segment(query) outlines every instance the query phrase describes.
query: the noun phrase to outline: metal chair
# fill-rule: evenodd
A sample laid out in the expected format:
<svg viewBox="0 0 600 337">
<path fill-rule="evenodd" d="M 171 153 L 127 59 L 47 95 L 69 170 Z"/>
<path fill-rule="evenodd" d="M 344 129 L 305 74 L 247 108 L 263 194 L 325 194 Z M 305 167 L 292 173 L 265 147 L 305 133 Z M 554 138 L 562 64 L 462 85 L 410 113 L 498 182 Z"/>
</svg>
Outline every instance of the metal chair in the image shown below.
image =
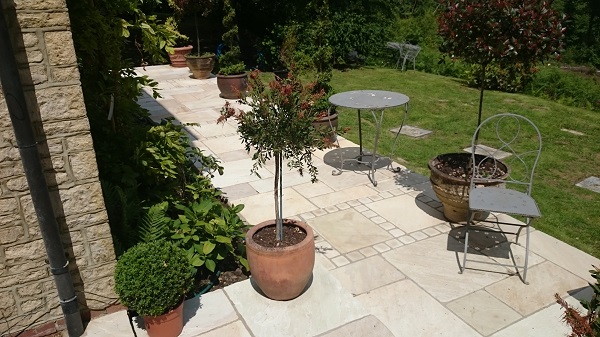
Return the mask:
<svg viewBox="0 0 600 337">
<path fill-rule="evenodd" d="M 464 255 L 460 273 L 464 272 L 467 261 L 475 262 L 467 259 L 469 247 L 469 232 L 475 230 L 482 230 L 481 223 L 493 223 L 492 230 L 488 227 L 483 231 L 515 235 L 515 244 L 519 244 L 519 237 L 524 227 L 526 234 L 524 265 L 518 265 L 510 248 L 509 252 L 513 265 L 489 262 L 482 262 L 509 267 L 514 267 L 524 283 L 528 284 L 526 280 L 528 264 L 530 226 L 533 218 L 539 218 L 541 214 L 536 202 L 531 196 L 533 176 L 538 162 L 542 146 L 542 139 L 538 128 L 527 118 L 517 114 L 505 113 L 493 116 L 482 122 L 473 135 L 471 147 L 472 158 L 471 165 L 472 172 L 469 189 L 469 208 L 465 230 Z M 500 187 L 483 187 L 477 186 L 483 181 L 489 181 L 504 182 Z M 480 212 L 493 212 L 484 220 L 474 221 L 474 217 L 477 213 L 480 218 Z M 509 216 L 508 221 L 499 221 L 503 218 L 500 214 L 513 215 L 525 220 L 521 222 Z M 518 226 L 518 231 L 505 231 L 506 226 Z M 523 269 L 522 276 L 518 269 Z"/>
<path fill-rule="evenodd" d="M 389 48 L 394 49 L 398 51 L 398 57 L 396 65 L 397 69 L 401 60 L 403 60 L 401 70 L 404 71 L 407 60 L 412 60 L 413 64 L 413 70 L 417 69 L 416 68 L 416 62 L 415 60 L 421 49 L 421 47 L 419 46 L 406 43 L 391 42 L 387 42 L 386 46 Z"/>
</svg>

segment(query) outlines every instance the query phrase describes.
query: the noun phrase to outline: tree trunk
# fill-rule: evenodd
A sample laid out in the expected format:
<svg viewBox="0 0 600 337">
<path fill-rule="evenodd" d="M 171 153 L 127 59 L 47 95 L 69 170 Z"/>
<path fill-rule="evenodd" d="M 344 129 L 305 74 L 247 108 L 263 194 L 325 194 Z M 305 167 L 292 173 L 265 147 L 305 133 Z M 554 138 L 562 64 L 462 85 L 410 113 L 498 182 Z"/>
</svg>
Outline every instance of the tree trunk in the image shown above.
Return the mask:
<svg viewBox="0 0 600 337">
<path fill-rule="evenodd" d="M 278 241 L 283 241 L 283 225 L 282 220 L 283 216 L 282 207 L 282 156 L 281 152 L 276 152 L 274 157 L 275 159 L 275 171 L 274 194 L 275 201 L 276 223 L 276 229 L 277 235 L 276 237 Z"/>
</svg>

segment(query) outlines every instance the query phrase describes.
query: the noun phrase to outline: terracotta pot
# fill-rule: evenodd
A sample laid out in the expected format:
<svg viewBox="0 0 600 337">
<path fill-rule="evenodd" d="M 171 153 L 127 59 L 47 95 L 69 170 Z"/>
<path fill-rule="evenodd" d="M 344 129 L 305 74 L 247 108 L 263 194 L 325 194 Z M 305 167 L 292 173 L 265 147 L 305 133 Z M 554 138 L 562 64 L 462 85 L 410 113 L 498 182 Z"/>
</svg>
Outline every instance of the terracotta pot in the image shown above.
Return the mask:
<svg viewBox="0 0 600 337">
<path fill-rule="evenodd" d="M 146 331 L 150 337 L 176 337 L 180 335 L 183 329 L 183 313 L 184 301 L 179 306 L 165 314 L 158 316 L 143 316 Z"/>
<path fill-rule="evenodd" d="M 318 118 L 318 120 L 313 123 L 313 127 L 323 129 L 328 131 L 327 141 L 331 143 L 335 142 L 337 140 L 337 136 L 336 132 L 338 128 L 338 113 L 334 111 L 333 113 L 327 116 Z"/>
<path fill-rule="evenodd" d="M 171 61 L 171 66 L 176 67 L 185 67 L 187 66 L 186 62 L 185 55 L 190 53 L 192 51 L 193 47 L 190 45 L 183 47 L 176 47 L 174 48 L 174 52 L 173 54 L 169 53 L 170 63 Z"/>
<path fill-rule="evenodd" d="M 466 222 L 468 211 L 470 178 L 457 178 L 446 174 L 437 169 L 436 165 L 440 159 L 445 156 L 452 156 L 469 161 L 471 158 L 471 153 L 450 153 L 440 155 L 429 161 L 428 166 L 430 170 L 430 180 L 432 188 L 443 205 L 443 212 L 446 219 L 454 223 Z M 490 182 L 482 180 L 475 185 L 485 187 L 497 186 L 500 187 L 504 184 L 500 182 Z M 473 220 L 478 221 L 485 220 L 489 214 L 488 212 L 475 212 Z M 508 167 L 502 162 L 498 160 L 498 164 L 502 165 L 507 173 L 501 177 L 502 179 L 508 176 Z M 476 155 L 476 160 L 483 160 L 486 156 Z"/>
<path fill-rule="evenodd" d="M 256 284 L 267 297 L 276 300 L 289 300 L 298 297 L 306 287 L 311 277 L 315 259 L 314 235 L 312 230 L 306 223 L 299 221 L 293 221 L 292 224 L 303 229 L 307 235 L 303 241 L 296 245 L 282 248 L 278 247 L 274 248 L 264 247 L 254 241 L 253 237 L 256 232 L 264 227 L 275 226 L 275 220 L 268 220 L 253 227 L 246 233 L 246 241 L 247 257 L 252 278 Z"/>
<path fill-rule="evenodd" d="M 194 78 L 199 79 L 206 79 L 210 77 L 215 64 L 215 55 L 207 56 L 195 56 L 185 55 L 186 63 L 189 68 L 193 74 Z"/>
<path fill-rule="evenodd" d="M 246 92 L 248 80 L 246 73 L 242 74 L 232 75 L 217 75 L 217 85 L 220 91 L 220 97 L 227 99 L 236 99 L 240 98 L 240 93 Z"/>
</svg>

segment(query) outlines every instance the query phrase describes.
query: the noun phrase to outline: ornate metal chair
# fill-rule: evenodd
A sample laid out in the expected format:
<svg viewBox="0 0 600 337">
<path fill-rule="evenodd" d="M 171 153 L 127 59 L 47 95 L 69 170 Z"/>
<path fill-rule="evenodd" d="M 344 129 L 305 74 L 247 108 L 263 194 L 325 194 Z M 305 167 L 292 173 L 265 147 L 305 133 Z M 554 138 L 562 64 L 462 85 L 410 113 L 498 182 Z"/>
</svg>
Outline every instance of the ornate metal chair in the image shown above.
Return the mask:
<svg viewBox="0 0 600 337">
<path fill-rule="evenodd" d="M 407 61 L 413 61 L 413 70 L 416 70 L 415 64 L 415 60 L 421 49 L 421 47 L 419 46 L 406 43 L 391 42 L 387 42 L 386 46 L 389 48 L 394 49 L 398 51 L 398 57 L 397 61 L 396 66 L 397 69 L 401 60 L 403 60 L 401 70 L 405 70 L 405 65 Z"/>
<path fill-rule="evenodd" d="M 469 209 L 465 228 L 464 255 L 460 273 L 464 272 L 467 261 L 475 262 L 467 259 L 469 247 L 469 232 L 474 230 L 516 235 L 514 244 L 519 244 L 519 239 L 522 229 L 526 231 L 525 246 L 525 257 L 523 265 L 518 265 L 510 248 L 509 254 L 513 264 L 506 264 L 486 262 L 507 267 L 514 267 L 524 283 L 528 284 L 526 280 L 528 264 L 530 227 L 532 219 L 541 216 L 540 210 L 531 195 L 534 171 L 537 165 L 542 146 L 542 140 L 538 128 L 527 118 L 517 114 L 505 113 L 493 116 L 482 122 L 473 135 L 471 147 L 472 157 L 472 172 L 469 191 Z M 503 181 L 502 187 L 478 187 L 478 182 L 484 181 Z M 504 217 L 500 214 L 516 216 L 523 221 L 510 217 Z M 482 223 L 492 223 L 492 227 L 482 227 Z M 514 229 L 515 225 L 519 230 L 505 231 L 507 227 Z M 486 220 L 473 221 L 482 218 Z M 522 276 L 519 269 L 523 269 Z"/>
</svg>

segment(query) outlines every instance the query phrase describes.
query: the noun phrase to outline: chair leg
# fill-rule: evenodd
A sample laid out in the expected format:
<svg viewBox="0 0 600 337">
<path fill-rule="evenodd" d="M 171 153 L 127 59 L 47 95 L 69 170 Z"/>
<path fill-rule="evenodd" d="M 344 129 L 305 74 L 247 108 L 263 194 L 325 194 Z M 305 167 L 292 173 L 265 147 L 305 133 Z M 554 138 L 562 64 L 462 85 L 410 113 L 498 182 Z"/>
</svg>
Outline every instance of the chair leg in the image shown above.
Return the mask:
<svg viewBox="0 0 600 337">
<path fill-rule="evenodd" d="M 459 272 L 461 274 L 463 273 L 466 267 L 468 248 L 469 232 L 471 220 L 471 212 L 472 211 L 468 210 L 467 215 L 467 219 L 465 229 L 465 241 L 463 258 L 463 262 Z"/>
<path fill-rule="evenodd" d="M 523 277 L 523 282 L 528 285 L 529 284 L 526 280 L 528 268 L 529 245 L 530 237 L 530 230 L 529 219 L 527 220 L 528 224 L 526 227 L 526 235 L 525 254 L 524 268 Z"/>
</svg>

